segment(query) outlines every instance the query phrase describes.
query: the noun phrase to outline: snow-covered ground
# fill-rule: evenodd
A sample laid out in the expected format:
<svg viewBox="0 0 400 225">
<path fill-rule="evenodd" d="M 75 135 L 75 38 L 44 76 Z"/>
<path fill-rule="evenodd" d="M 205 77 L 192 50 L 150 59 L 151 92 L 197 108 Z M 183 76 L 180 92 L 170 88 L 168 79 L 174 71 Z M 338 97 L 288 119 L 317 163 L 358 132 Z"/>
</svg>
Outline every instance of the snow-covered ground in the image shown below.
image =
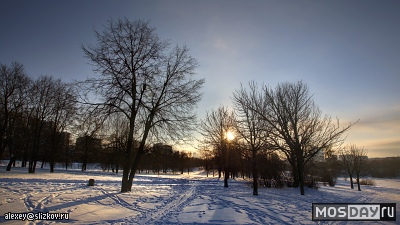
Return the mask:
<svg viewBox="0 0 400 225">
<path fill-rule="evenodd" d="M 13 168 L 11 172 L 6 172 L 4 166 L 0 166 L 0 223 L 9 224 L 43 224 L 64 223 L 87 224 L 313 224 L 318 223 L 311 220 L 312 203 L 397 203 L 397 221 L 390 224 L 399 223 L 400 201 L 400 179 L 374 179 L 377 186 L 362 186 L 363 191 L 351 190 L 348 181 L 340 179 L 335 187 L 329 187 L 321 186 L 318 190 L 306 189 L 306 194 L 301 196 L 298 189 L 290 188 L 277 189 L 271 188 L 259 190 L 259 196 L 253 196 L 251 187 L 244 180 L 230 180 L 228 189 L 223 187 L 223 180 L 211 177 L 207 178 L 201 171 L 182 175 L 159 175 L 137 174 L 133 186 L 131 193 L 120 193 L 121 174 L 114 174 L 100 171 L 58 170 L 54 173 L 49 173 L 47 169 L 37 169 L 36 174 L 28 174 L 26 168 Z M 34 222 L 6 221 L 4 215 L 9 212 L 15 213 L 28 212 L 55 212 L 69 213 L 69 220 L 53 221 L 38 220 Z M 95 179 L 95 186 L 90 187 L 86 184 L 90 178 Z M 317 222 L 321 224 L 347 224 L 341 222 Z M 362 222 L 377 224 L 386 224 L 389 222 Z"/>
</svg>

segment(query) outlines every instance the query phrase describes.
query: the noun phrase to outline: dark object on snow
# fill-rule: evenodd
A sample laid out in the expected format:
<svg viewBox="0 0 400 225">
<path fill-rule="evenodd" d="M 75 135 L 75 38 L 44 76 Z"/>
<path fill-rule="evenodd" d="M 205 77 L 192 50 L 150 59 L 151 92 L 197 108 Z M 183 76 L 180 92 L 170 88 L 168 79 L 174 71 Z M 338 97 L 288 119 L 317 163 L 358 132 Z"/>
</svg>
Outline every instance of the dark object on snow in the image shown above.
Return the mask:
<svg viewBox="0 0 400 225">
<path fill-rule="evenodd" d="M 94 186 L 94 179 L 89 179 L 88 186 Z"/>
</svg>

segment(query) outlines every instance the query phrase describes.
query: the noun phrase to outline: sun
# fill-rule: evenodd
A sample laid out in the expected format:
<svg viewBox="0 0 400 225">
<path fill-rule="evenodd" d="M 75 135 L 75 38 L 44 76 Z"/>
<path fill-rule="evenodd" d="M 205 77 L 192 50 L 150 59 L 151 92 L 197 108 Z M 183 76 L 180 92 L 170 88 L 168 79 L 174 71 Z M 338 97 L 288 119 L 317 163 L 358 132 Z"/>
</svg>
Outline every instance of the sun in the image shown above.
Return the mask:
<svg viewBox="0 0 400 225">
<path fill-rule="evenodd" d="M 233 140 L 235 136 L 234 135 L 231 131 L 227 131 L 226 136 L 227 140 L 229 141 Z"/>
</svg>

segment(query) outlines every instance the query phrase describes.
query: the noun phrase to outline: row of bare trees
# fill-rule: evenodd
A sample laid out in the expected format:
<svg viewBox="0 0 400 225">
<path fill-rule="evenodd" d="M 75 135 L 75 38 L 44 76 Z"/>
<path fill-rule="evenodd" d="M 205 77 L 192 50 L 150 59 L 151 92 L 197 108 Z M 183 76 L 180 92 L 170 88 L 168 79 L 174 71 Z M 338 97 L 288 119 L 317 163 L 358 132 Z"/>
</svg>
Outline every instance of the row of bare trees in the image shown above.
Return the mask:
<svg viewBox="0 0 400 225">
<path fill-rule="evenodd" d="M 248 89 L 243 86 L 233 94 L 234 110 L 231 111 L 225 107 L 221 107 L 208 113 L 201 123 L 201 132 L 204 138 L 204 142 L 219 150 L 222 155 L 226 152 L 227 132 L 234 131 L 245 149 L 250 155 L 253 165 L 253 194 L 257 195 L 258 179 L 257 158 L 260 153 L 267 151 L 276 151 L 285 156 L 292 168 L 292 172 L 295 187 L 300 187 L 300 192 L 304 196 L 305 167 L 321 150 L 327 153 L 336 147 L 340 146 L 344 141 L 343 134 L 349 130 L 353 124 L 341 127 L 338 118 L 335 122 L 328 115 L 324 116 L 314 102 L 306 84 L 300 81 L 296 83 L 280 83 L 274 89 L 264 84 L 260 86 L 254 82 L 250 82 Z"/>
<path fill-rule="evenodd" d="M 195 116 L 193 109 L 201 98 L 201 89 L 205 81 L 195 77 L 195 69 L 198 65 L 196 60 L 189 54 L 189 49 L 185 46 L 170 47 L 170 41 L 159 39 L 155 29 L 146 22 L 138 20 L 132 21 L 126 19 L 110 20 L 104 27 L 104 31 L 94 31 L 98 43 L 82 47 L 85 56 L 93 64 L 95 75 L 84 81 L 75 82 L 79 95 L 74 92 L 71 86 L 51 77 L 41 77 L 33 81 L 24 74 L 22 65 L 14 64 L 10 67 L 1 64 L 1 101 L 0 154 L 7 150 L 15 158 L 22 154 L 29 158 L 29 172 L 34 172 L 38 158 L 48 157 L 53 171 L 56 152 L 57 134 L 63 132 L 68 124 L 73 124 L 79 137 L 96 138 L 108 125 L 110 143 L 114 145 L 118 155 L 123 161 L 123 175 L 121 192 L 131 191 L 132 182 L 148 142 L 181 142 L 187 139 L 195 128 Z M 41 146 L 42 139 L 50 139 L 44 132 L 48 128 L 53 135 L 50 141 L 52 147 L 44 150 Z M 22 131 L 30 133 L 22 137 L 30 140 L 17 140 Z M 74 118 L 77 103 L 79 103 L 79 116 Z M 22 143 L 27 146 L 17 148 L 16 144 Z"/>
<path fill-rule="evenodd" d="M 56 159 L 57 151 L 61 148 L 60 144 L 65 138 L 65 131 L 76 113 L 76 94 L 71 85 L 55 79 L 50 76 L 41 76 L 36 79 L 32 79 L 25 74 L 23 66 L 18 63 L 12 63 L 10 66 L 1 64 L 0 79 L 0 118 L 1 122 L 0 131 L 0 157 L 6 150 L 11 157 L 7 170 L 10 170 L 11 164 L 13 164 L 17 158 L 22 157 L 24 166 L 28 163 L 29 172 L 34 173 L 39 156 L 50 163 L 51 172 L 53 171 Z"/>
<path fill-rule="evenodd" d="M 200 99 L 204 79 L 195 78 L 195 70 L 198 65 L 185 46 L 170 47 L 170 42 L 159 38 L 155 29 L 145 22 L 139 20 L 133 21 L 125 19 L 109 20 L 102 31 L 95 31 L 97 44 L 82 47 L 85 56 L 93 65 L 95 75 L 85 80 L 75 83 L 79 93 L 75 92 L 71 85 L 44 75 L 33 81 L 24 74 L 22 65 L 16 63 L 10 66 L 1 65 L 1 103 L 0 154 L 7 150 L 12 156 L 25 155 L 29 162 L 29 172 L 34 172 L 39 153 L 43 152 L 54 169 L 54 158 L 57 153 L 58 134 L 66 130 L 69 125 L 76 124 L 78 136 L 94 138 L 102 133 L 108 137 L 109 149 L 113 149 L 116 156 L 115 160 L 122 160 L 123 175 L 122 179 L 121 192 L 131 191 L 133 179 L 143 157 L 148 143 L 169 142 L 183 142 L 189 138 L 196 127 L 196 116 L 193 111 Z M 226 188 L 229 175 L 235 173 L 232 162 L 245 156 L 252 164 L 253 194 L 258 195 L 259 157 L 267 155 L 273 151 L 286 157 L 292 168 L 294 186 L 299 186 L 302 195 L 304 194 L 305 166 L 322 150 L 329 151 L 343 143 L 343 134 L 351 128 L 352 124 L 342 127 L 328 116 L 324 116 L 314 102 L 306 84 L 300 81 L 296 83 L 280 83 L 275 88 L 251 82 L 248 88 L 242 87 L 233 93 L 234 111 L 222 106 L 208 113 L 199 126 L 204 138 L 204 144 L 213 148 L 218 162 L 218 171 L 224 171 Z M 41 144 L 44 135 L 49 143 L 49 149 L 42 149 Z M 237 151 L 237 156 L 228 153 Z M 31 135 L 21 135 L 27 131 Z M 77 107 L 78 102 L 80 108 L 77 114 Z M 82 115 L 74 118 L 76 114 Z M 50 135 L 45 134 L 46 129 Z M 17 144 L 27 145 L 22 147 Z"/>
<path fill-rule="evenodd" d="M 398 157 L 391 157 L 381 158 L 369 159 L 365 164 L 365 170 L 366 174 L 367 174 L 374 177 L 387 178 L 391 178 L 400 177 L 400 156 L 396 156 Z"/>
</svg>

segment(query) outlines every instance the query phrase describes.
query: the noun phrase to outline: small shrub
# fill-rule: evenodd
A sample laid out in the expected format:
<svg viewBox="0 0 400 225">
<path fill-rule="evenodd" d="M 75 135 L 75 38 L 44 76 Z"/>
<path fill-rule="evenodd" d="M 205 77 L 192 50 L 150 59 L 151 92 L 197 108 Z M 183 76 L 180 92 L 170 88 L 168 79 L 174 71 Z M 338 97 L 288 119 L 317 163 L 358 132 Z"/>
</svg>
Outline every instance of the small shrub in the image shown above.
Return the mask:
<svg viewBox="0 0 400 225">
<path fill-rule="evenodd" d="M 286 184 L 286 182 L 281 178 L 277 179 L 277 181 L 275 187 L 278 188 L 284 188 Z"/>
<path fill-rule="evenodd" d="M 325 187 L 326 185 L 327 184 L 332 187 L 334 187 L 336 184 L 337 178 L 332 176 L 331 174 L 327 173 L 321 178 L 321 180 L 324 184 Z"/>
<path fill-rule="evenodd" d="M 360 181 L 360 185 L 368 185 L 375 186 L 375 181 L 370 179 L 361 179 Z"/>
<path fill-rule="evenodd" d="M 319 187 L 318 183 L 314 177 L 308 177 L 305 179 L 305 183 L 304 183 L 306 187 L 316 189 L 320 188 Z"/>
</svg>

